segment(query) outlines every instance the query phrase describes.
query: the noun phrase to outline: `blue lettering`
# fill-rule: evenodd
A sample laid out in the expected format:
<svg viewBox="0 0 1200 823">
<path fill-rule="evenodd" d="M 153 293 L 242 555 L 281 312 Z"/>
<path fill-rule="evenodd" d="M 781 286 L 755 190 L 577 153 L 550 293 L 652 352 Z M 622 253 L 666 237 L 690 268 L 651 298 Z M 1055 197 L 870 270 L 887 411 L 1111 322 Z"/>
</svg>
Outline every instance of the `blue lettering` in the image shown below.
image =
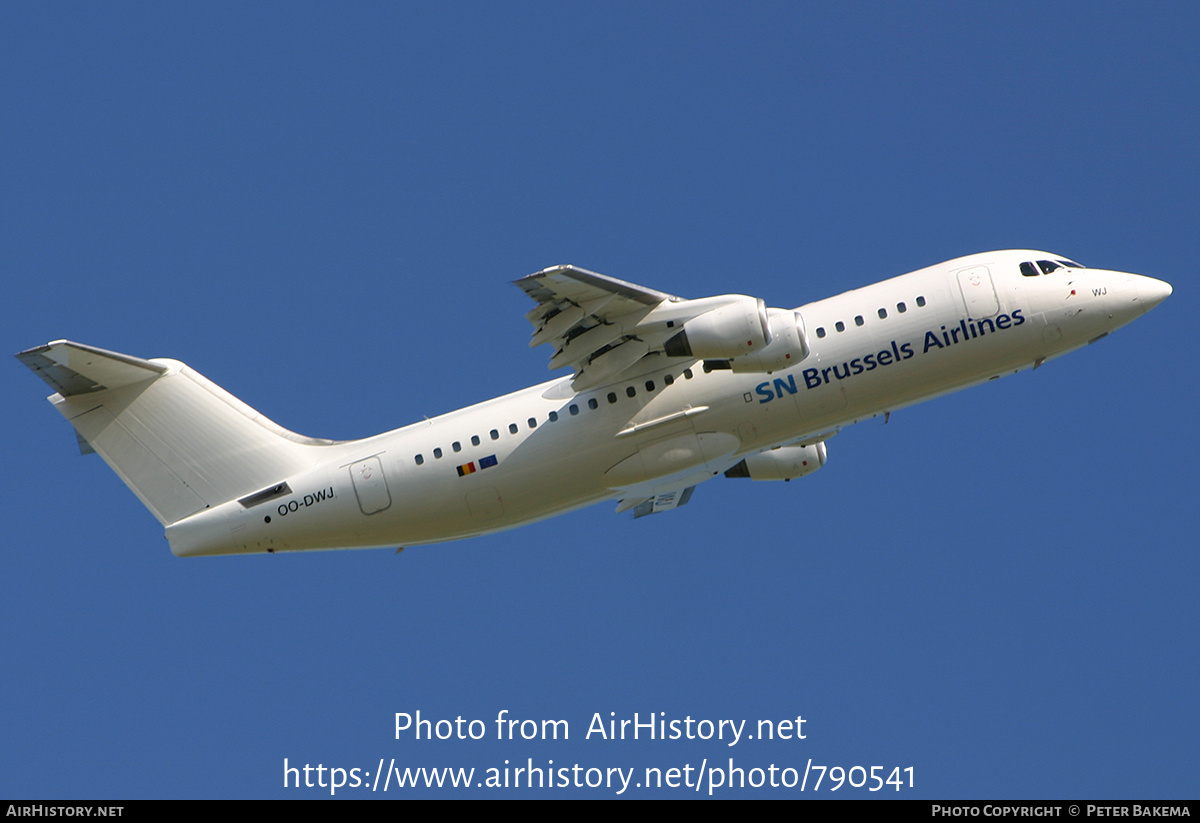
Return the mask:
<svg viewBox="0 0 1200 823">
<path fill-rule="evenodd" d="M 796 394 L 798 390 L 795 380 L 795 374 L 789 374 L 786 381 L 781 378 L 774 379 L 774 386 L 775 394 L 782 399 L 784 388 L 791 394 Z"/>
<path fill-rule="evenodd" d="M 932 331 L 926 331 L 923 353 L 927 353 L 931 347 L 943 348 L 943 344 Z"/>
<path fill-rule="evenodd" d="M 814 368 L 803 369 L 802 375 L 805 381 L 807 388 L 811 389 L 821 385 L 821 381 L 818 370 Z"/>
<path fill-rule="evenodd" d="M 764 399 L 759 400 L 759 404 L 764 404 L 774 399 L 774 395 L 769 388 L 769 382 L 764 382 L 755 387 L 755 392 Z"/>
</svg>

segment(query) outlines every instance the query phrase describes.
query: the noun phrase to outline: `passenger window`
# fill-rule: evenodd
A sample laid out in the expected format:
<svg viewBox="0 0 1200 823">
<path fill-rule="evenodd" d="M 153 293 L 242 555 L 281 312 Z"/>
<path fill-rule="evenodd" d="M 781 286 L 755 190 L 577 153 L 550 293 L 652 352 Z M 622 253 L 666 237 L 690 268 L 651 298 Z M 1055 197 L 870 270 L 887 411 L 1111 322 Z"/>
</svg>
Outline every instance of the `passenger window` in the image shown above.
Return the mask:
<svg viewBox="0 0 1200 823">
<path fill-rule="evenodd" d="M 636 389 L 632 386 L 626 387 L 626 393 L 628 397 L 632 398 L 636 396 Z"/>
<path fill-rule="evenodd" d="M 916 299 L 916 303 L 918 307 L 923 307 L 927 304 L 924 296 L 918 296 Z"/>
<path fill-rule="evenodd" d="M 645 389 L 646 387 L 647 392 L 653 392 L 655 389 L 655 385 L 652 380 L 648 380 L 645 384 Z"/>
<path fill-rule="evenodd" d="M 610 391 L 607 395 L 607 399 L 610 404 L 615 404 L 618 399 L 616 394 Z"/>
<path fill-rule="evenodd" d="M 514 435 L 518 433 L 518 428 L 517 424 L 513 423 L 509 425 L 509 430 L 510 434 L 514 434 Z"/>
<path fill-rule="evenodd" d="M 417 454 L 415 457 L 415 461 L 416 465 L 423 465 L 424 461 L 423 455 Z"/>
<path fill-rule="evenodd" d="M 841 321 L 837 321 L 835 324 L 836 331 L 841 332 L 845 332 L 845 324 Z"/>
<path fill-rule="evenodd" d="M 864 323 L 864 318 L 860 315 L 855 317 L 855 322 L 856 326 L 862 326 Z"/>
<path fill-rule="evenodd" d="M 441 447 L 434 449 L 433 454 L 436 460 L 442 458 L 443 454 Z"/>
<path fill-rule="evenodd" d="M 674 377 L 670 374 L 666 374 L 663 379 L 666 386 L 671 386 L 674 382 Z"/>
<path fill-rule="evenodd" d="M 885 308 L 880 308 L 878 311 L 878 315 L 880 319 L 886 319 L 887 315 L 887 312 Z"/>
<path fill-rule="evenodd" d="M 569 411 L 572 416 L 579 414 L 579 407 L 575 404 L 571 404 L 569 407 Z"/>
<path fill-rule="evenodd" d="M 827 335 L 824 327 L 817 327 L 816 334 L 818 338 L 823 338 Z"/>
<path fill-rule="evenodd" d="M 1020 270 L 1023 276 L 1030 277 L 1034 277 L 1039 275 L 1038 271 L 1031 262 L 1022 262 L 1020 265 Z"/>
<path fill-rule="evenodd" d="M 456 441 L 452 444 L 452 450 L 457 453 L 461 451 L 462 447 L 460 442 Z"/>
<path fill-rule="evenodd" d="M 480 440 L 479 436 L 475 435 L 471 437 L 471 443 L 474 447 L 480 445 Z"/>
<path fill-rule="evenodd" d="M 897 309 L 898 313 L 906 313 L 906 305 L 903 301 L 897 304 Z"/>
<path fill-rule="evenodd" d="M 555 410 L 548 413 L 548 422 L 556 422 L 558 419 L 558 414 Z"/>
<path fill-rule="evenodd" d="M 499 439 L 499 433 L 497 429 L 492 429 L 489 434 L 492 440 L 496 440 Z"/>
<path fill-rule="evenodd" d="M 532 417 L 527 420 L 529 429 L 535 429 L 537 425 L 536 419 Z"/>
<path fill-rule="evenodd" d="M 693 378 L 693 371 L 689 368 L 685 369 L 683 373 L 685 378 L 689 380 Z"/>
<path fill-rule="evenodd" d="M 589 409 L 594 410 L 598 408 L 598 401 L 594 398 L 590 398 L 588 401 L 588 405 Z"/>
</svg>

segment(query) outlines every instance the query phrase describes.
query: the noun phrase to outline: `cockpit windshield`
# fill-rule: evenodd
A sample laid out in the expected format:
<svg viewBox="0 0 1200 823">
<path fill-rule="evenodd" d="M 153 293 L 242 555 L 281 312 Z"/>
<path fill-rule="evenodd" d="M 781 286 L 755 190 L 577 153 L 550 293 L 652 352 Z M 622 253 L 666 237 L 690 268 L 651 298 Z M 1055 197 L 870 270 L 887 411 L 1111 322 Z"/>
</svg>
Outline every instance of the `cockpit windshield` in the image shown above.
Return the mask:
<svg viewBox="0 0 1200 823">
<path fill-rule="evenodd" d="M 1030 277 L 1037 276 L 1040 274 L 1050 274 L 1055 271 L 1063 268 L 1076 269 L 1085 269 L 1082 265 L 1067 259 L 1058 259 L 1056 260 L 1041 260 L 1037 261 L 1036 265 L 1032 262 L 1024 262 L 1020 264 L 1020 270 L 1023 276 Z"/>
</svg>

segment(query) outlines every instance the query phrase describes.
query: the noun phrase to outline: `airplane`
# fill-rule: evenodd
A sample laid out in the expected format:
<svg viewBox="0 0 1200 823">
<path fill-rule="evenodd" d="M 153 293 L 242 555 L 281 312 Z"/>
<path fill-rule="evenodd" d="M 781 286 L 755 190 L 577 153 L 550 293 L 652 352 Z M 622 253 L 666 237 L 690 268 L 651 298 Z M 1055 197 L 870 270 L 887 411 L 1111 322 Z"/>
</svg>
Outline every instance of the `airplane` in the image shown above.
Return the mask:
<svg viewBox="0 0 1200 823">
<path fill-rule="evenodd" d="M 515 281 L 533 300 L 531 346 L 551 344 L 550 369 L 570 366 L 573 374 L 372 437 L 344 442 L 306 437 L 286 430 L 177 360 L 136 358 L 62 339 L 15 355 L 56 391 L 48 399 L 75 428 L 82 453 L 98 452 L 163 526 L 172 553 L 182 557 L 345 548 L 401 547 L 455 540 L 511 529 L 610 499 L 637 518 L 685 506 L 697 485 L 716 476 L 782 482 L 810 474 L 827 463 L 826 441 L 848 425 L 1029 368 L 1098 340 L 1156 307 L 1173 292 L 1169 283 L 1142 275 L 1090 268 L 1054 253 L 1008 249 L 962 257 L 792 309 L 768 308 L 762 299 L 736 293 L 689 300 L 568 265 L 553 266 Z"/>
</svg>

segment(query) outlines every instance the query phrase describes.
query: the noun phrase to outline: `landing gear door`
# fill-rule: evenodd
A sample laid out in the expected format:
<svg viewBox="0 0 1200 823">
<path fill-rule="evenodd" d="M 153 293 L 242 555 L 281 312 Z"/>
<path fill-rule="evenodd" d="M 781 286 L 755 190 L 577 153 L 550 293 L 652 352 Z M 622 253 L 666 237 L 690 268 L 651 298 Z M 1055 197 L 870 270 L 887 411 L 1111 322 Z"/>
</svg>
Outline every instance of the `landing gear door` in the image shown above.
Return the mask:
<svg viewBox="0 0 1200 823">
<path fill-rule="evenodd" d="M 373 514 L 388 508 L 392 502 L 380 459 L 376 457 L 370 457 L 350 465 L 349 470 L 360 508 L 365 515 Z"/>
<path fill-rule="evenodd" d="M 984 318 L 993 316 L 999 312 L 999 305 L 994 286 L 988 268 L 983 266 L 963 270 L 958 273 L 958 281 L 962 292 L 968 317 L 975 318 Z"/>
</svg>

